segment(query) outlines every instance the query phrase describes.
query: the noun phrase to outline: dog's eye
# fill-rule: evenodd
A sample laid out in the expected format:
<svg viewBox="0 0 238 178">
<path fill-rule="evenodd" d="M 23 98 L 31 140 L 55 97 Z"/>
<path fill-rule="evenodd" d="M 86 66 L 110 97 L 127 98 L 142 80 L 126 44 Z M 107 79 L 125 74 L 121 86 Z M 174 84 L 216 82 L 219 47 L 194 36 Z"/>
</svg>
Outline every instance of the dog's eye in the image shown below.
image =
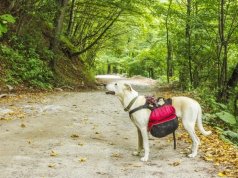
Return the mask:
<svg viewBox="0 0 238 178">
<path fill-rule="evenodd" d="M 115 86 L 117 86 L 117 83 L 115 83 Z"/>
</svg>

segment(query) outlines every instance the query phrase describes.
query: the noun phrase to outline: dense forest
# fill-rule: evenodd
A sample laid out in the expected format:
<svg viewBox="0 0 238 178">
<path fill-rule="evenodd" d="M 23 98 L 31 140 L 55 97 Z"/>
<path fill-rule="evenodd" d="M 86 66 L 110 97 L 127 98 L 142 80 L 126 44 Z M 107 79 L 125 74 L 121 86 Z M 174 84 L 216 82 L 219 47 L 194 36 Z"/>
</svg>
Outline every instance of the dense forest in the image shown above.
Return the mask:
<svg viewBox="0 0 238 178">
<path fill-rule="evenodd" d="M 235 120 L 238 114 L 237 104 L 238 96 L 238 9 L 238 0 L 219 0 L 215 1 L 205 0 L 100 0 L 93 1 L 89 0 L 56 0 L 52 1 L 42 0 L 5 0 L 0 3 L 0 84 L 3 89 L 7 84 L 16 87 L 26 87 L 48 89 L 59 86 L 70 85 L 81 87 L 94 85 L 94 76 L 98 74 L 119 73 L 127 76 L 140 75 L 159 80 L 160 84 L 169 83 L 178 85 L 180 89 L 195 92 L 206 102 L 216 115 L 213 119 L 217 117 L 224 121 L 224 128 L 236 131 Z M 233 131 L 226 134 L 234 135 Z M 238 136 L 234 136 L 237 141 Z"/>
</svg>

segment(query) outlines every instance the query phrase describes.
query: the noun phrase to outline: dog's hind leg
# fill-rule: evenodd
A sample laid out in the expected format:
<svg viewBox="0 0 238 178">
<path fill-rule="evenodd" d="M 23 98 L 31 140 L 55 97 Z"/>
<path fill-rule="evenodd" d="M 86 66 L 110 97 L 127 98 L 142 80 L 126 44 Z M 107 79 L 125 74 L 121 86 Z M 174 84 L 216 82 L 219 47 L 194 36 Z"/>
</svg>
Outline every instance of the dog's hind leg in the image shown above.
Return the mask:
<svg viewBox="0 0 238 178">
<path fill-rule="evenodd" d="M 142 135 L 143 141 L 144 155 L 145 156 L 141 158 L 141 162 L 142 160 L 143 162 L 148 161 L 149 155 L 149 150 L 150 152 L 149 148 L 149 144 L 148 135 L 147 127 L 142 127 L 140 130 Z"/>
<path fill-rule="evenodd" d="M 198 147 L 200 143 L 200 141 L 196 134 L 194 129 L 195 125 L 195 123 L 193 122 L 187 122 L 186 119 L 187 119 L 185 115 L 183 119 L 184 120 L 182 120 L 184 128 L 186 129 L 192 140 L 192 153 L 188 155 L 188 157 L 192 157 L 191 158 L 196 156 L 197 155 Z M 191 118 L 191 115 L 190 116 Z"/>
<path fill-rule="evenodd" d="M 192 145 L 192 149 L 190 150 L 192 150 L 191 154 L 188 155 L 188 157 L 192 158 L 196 156 L 197 154 L 198 149 L 200 141 L 196 135 L 194 131 L 190 130 L 188 132 L 191 137 L 193 142 Z"/>
<path fill-rule="evenodd" d="M 138 147 L 137 151 L 133 152 L 134 157 L 135 156 L 139 156 L 141 152 L 143 149 L 143 140 L 141 132 L 139 128 L 137 126 L 138 140 Z"/>
</svg>

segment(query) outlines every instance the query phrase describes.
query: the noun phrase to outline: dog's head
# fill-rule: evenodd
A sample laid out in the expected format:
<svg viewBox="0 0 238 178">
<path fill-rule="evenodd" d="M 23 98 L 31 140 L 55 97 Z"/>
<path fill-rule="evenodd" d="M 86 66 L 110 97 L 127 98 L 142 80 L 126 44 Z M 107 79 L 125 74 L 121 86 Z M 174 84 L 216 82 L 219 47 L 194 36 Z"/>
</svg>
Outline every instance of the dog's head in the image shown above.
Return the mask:
<svg viewBox="0 0 238 178">
<path fill-rule="evenodd" d="M 122 97 L 124 96 L 126 92 L 132 92 L 133 90 L 130 84 L 122 82 L 115 82 L 108 84 L 106 87 L 106 88 L 108 91 L 107 90 L 106 94 L 110 94 Z"/>
</svg>

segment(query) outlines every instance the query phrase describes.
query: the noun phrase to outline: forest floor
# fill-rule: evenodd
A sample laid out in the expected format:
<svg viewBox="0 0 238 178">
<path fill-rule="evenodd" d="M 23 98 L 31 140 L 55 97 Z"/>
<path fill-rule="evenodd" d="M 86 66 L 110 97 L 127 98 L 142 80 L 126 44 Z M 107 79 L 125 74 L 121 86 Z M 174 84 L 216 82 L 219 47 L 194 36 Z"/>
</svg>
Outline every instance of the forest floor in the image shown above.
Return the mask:
<svg viewBox="0 0 238 178">
<path fill-rule="evenodd" d="M 137 133 L 135 128 L 128 117 L 128 113 L 124 112 L 120 103 L 116 97 L 107 95 L 102 89 L 98 91 L 72 92 L 35 93 L 21 94 L 0 99 L 0 112 L 1 116 L 0 125 L 0 178 L 37 178 L 60 177 L 64 178 L 95 177 L 127 177 L 148 178 L 152 177 L 173 178 L 195 178 L 199 177 L 204 178 L 217 177 L 221 169 L 212 162 L 204 161 L 204 152 L 200 149 L 197 158 L 190 158 L 186 157 L 191 145 L 190 141 L 186 141 L 183 136 L 184 130 L 180 127 L 177 133 L 178 140 L 176 150 L 173 149 L 172 135 L 161 139 L 150 139 L 150 145 L 151 149 L 149 162 L 141 162 L 139 157 L 132 156 L 132 152 L 135 151 L 137 144 Z M 153 94 L 153 88 L 150 86 L 155 82 L 149 79 L 135 78 L 129 80 L 143 94 Z M 209 146 L 209 137 L 207 143 L 201 143 Z M 225 176 L 221 172 L 219 176 Z M 109 79 L 103 79 L 108 82 Z"/>
</svg>

